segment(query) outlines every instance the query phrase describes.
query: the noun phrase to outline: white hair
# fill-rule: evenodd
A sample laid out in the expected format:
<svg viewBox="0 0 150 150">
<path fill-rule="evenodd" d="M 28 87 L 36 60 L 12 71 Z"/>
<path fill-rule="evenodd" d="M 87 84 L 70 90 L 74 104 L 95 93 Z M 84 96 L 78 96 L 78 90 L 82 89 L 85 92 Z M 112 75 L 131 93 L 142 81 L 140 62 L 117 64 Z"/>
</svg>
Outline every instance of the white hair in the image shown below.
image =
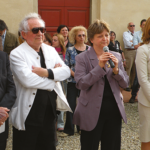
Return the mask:
<svg viewBox="0 0 150 150">
<path fill-rule="evenodd" d="M 20 22 L 19 29 L 20 34 L 22 32 L 20 31 L 28 32 L 29 30 L 28 20 L 31 19 L 38 19 L 44 28 L 45 26 L 45 22 L 42 20 L 40 15 L 36 13 L 29 13 L 29 14 L 25 16 L 25 18 Z"/>
</svg>

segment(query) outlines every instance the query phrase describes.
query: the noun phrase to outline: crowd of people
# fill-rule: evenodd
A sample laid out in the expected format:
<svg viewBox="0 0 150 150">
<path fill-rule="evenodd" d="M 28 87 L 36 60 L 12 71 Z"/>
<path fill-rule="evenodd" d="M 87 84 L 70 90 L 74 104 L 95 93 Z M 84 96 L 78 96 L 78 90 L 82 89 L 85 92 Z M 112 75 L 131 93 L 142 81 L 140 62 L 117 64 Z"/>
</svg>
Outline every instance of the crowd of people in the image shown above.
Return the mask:
<svg viewBox="0 0 150 150">
<path fill-rule="evenodd" d="M 80 136 L 81 150 L 98 150 L 100 140 L 102 150 L 121 150 L 121 131 L 122 119 L 127 122 L 123 101 L 123 97 L 121 93 L 121 89 L 128 91 L 132 90 L 132 96 L 128 102 L 134 103 L 139 89 L 138 100 L 138 105 L 140 121 L 140 130 L 141 150 L 150 150 L 150 138 L 149 134 L 150 124 L 150 119 L 148 114 L 150 110 L 150 46 L 150 18 L 141 20 L 140 24 L 141 30 L 135 33 L 135 26 L 133 22 L 128 23 L 127 27 L 129 31 L 123 32 L 124 51 L 121 47 L 120 43 L 116 39 L 116 33 L 110 30 L 108 23 L 98 19 L 91 24 L 87 29 L 82 26 L 74 26 L 71 30 L 65 25 L 61 25 L 57 28 L 57 32 L 52 36 L 46 32 L 45 23 L 37 13 L 30 13 L 20 22 L 18 35 L 19 39 L 14 35 L 8 31 L 8 27 L 3 20 L 0 20 L 0 105 L 0 150 L 5 150 L 8 136 L 9 122 L 13 127 L 13 150 L 56 150 L 56 145 L 58 144 L 57 131 L 61 132 L 59 136 L 64 137 L 74 135 L 75 125 Z M 66 120 L 64 123 L 64 112 L 66 112 Z"/>
</svg>

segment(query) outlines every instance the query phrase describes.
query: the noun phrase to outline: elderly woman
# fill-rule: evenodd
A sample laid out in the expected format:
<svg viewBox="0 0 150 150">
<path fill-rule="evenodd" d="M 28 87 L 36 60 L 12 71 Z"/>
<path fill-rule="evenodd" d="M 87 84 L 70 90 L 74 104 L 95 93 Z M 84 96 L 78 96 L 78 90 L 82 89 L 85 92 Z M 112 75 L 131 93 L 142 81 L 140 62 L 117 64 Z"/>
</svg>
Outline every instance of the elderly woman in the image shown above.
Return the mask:
<svg viewBox="0 0 150 150">
<path fill-rule="evenodd" d="M 150 150 L 150 111 L 150 18 L 148 18 L 148 20 L 146 22 L 142 38 L 143 42 L 139 48 L 137 50 L 136 61 L 136 66 L 138 79 L 140 86 L 140 88 L 138 96 L 138 104 L 140 123 L 140 134 L 141 146 L 141 150 Z"/>
<path fill-rule="evenodd" d="M 122 119 L 127 122 L 123 103 L 123 99 L 122 95 L 120 91 L 120 87 L 125 88 L 127 87 L 129 79 L 123 66 L 121 55 L 117 52 L 109 51 L 111 52 L 104 52 L 103 49 L 106 46 L 108 46 L 110 37 L 109 36 L 109 27 L 107 23 L 103 21 L 97 20 L 89 26 L 88 30 L 88 34 L 89 42 L 92 47 L 87 51 L 77 56 L 76 59 L 75 75 L 76 87 L 81 90 L 80 95 L 76 109 L 74 113 L 73 123 L 80 126 L 81 132 L 81 150 L 98 150 L 100 140 L 101 142 L 101 150 L 120 150 L 121 140 L 121 125 Z M 109 62 L 108 62 L 110 58 L 114 62 L 115 66 L 114 68 L 111 68 Z"/>
<path fill-rule="evenodd" d="M 85 27 L 81 26 L 76 26 L 72 28 L 69 34 L 69 39 L 70 41 L 74 46 L 68 48 L 66 52 L 65 61 L 66 65 L 70 67 L 71 75 L 72 76 L 68 79 L 67 92 L 67 99 L 70 106 L 73 112 L 75 112 L 74 111 L 76 107 L 76 99 L 78 95 L 79 97 L 79 91 L 76 87 L 76 82 L 74 78 L 75 68 L 76 60 L 75 62 L 75 57 L 79 54 L 85 51 L 90 47 L 85 44 L 87 41 L 87 31 Z M 64 130 L 64 134 L 63 132 L 60 136 L 63 136 L 74 135 L 74 126 L 72 122 L 73 118 L 73 114 L 69 112 L 67 112 L 66 115 L 66 122 Z M 78 132 L 80 131 L 78 126 L 77 128 Z"/>
</svg>

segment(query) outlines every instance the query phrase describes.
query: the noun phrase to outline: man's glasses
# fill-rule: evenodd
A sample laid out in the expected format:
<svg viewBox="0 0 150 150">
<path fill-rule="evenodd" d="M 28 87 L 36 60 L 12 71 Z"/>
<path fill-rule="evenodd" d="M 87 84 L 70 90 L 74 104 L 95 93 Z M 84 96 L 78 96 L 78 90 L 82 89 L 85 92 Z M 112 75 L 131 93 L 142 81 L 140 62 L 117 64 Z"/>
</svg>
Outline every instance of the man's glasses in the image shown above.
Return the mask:
<svg viewBox="0 0 150 150">
<path fill-rule="evenodd" d="M 85 37 L 85 34 L 79 34 L 78 37 L 79 37 L 82 38 L 80 37 Z"/>
<path fill-rule="evenodd" d="M 130 25 L 130 27 L 135 27 L 135 25 Z"/>
<path fill-rule="evenodd" d="M 33 34 L 37 34 L 39 31 L 40 29 L 41 33 L 45 33 L 46 31 L 47 30 L 43 27 L 39 27 L 35 28 L 31 29 L 31 30 Z"/>
</svg>

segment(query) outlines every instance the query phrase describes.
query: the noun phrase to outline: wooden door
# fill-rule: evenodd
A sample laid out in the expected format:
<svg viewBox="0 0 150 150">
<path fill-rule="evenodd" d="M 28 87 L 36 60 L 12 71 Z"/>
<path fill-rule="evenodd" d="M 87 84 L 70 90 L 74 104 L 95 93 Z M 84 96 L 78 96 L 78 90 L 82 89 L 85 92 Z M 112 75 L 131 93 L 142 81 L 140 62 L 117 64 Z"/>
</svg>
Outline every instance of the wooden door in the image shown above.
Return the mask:
<svg viewBox="0 0 150 150">
<path fill-rule="evenodd" d="M 59 25 L 63 24 L 68 26 L 70 30 L 73 26 L 81 25 L 85 26 L 87 29 L 89 25 L 89 16 L 90 0 L 38 0 L 38 11 L 44 21 L 45 21 L 46 25 L 46 30 L 52 35 L 57 32 L 58 31 L 56 31 Z"/>
</svg>

